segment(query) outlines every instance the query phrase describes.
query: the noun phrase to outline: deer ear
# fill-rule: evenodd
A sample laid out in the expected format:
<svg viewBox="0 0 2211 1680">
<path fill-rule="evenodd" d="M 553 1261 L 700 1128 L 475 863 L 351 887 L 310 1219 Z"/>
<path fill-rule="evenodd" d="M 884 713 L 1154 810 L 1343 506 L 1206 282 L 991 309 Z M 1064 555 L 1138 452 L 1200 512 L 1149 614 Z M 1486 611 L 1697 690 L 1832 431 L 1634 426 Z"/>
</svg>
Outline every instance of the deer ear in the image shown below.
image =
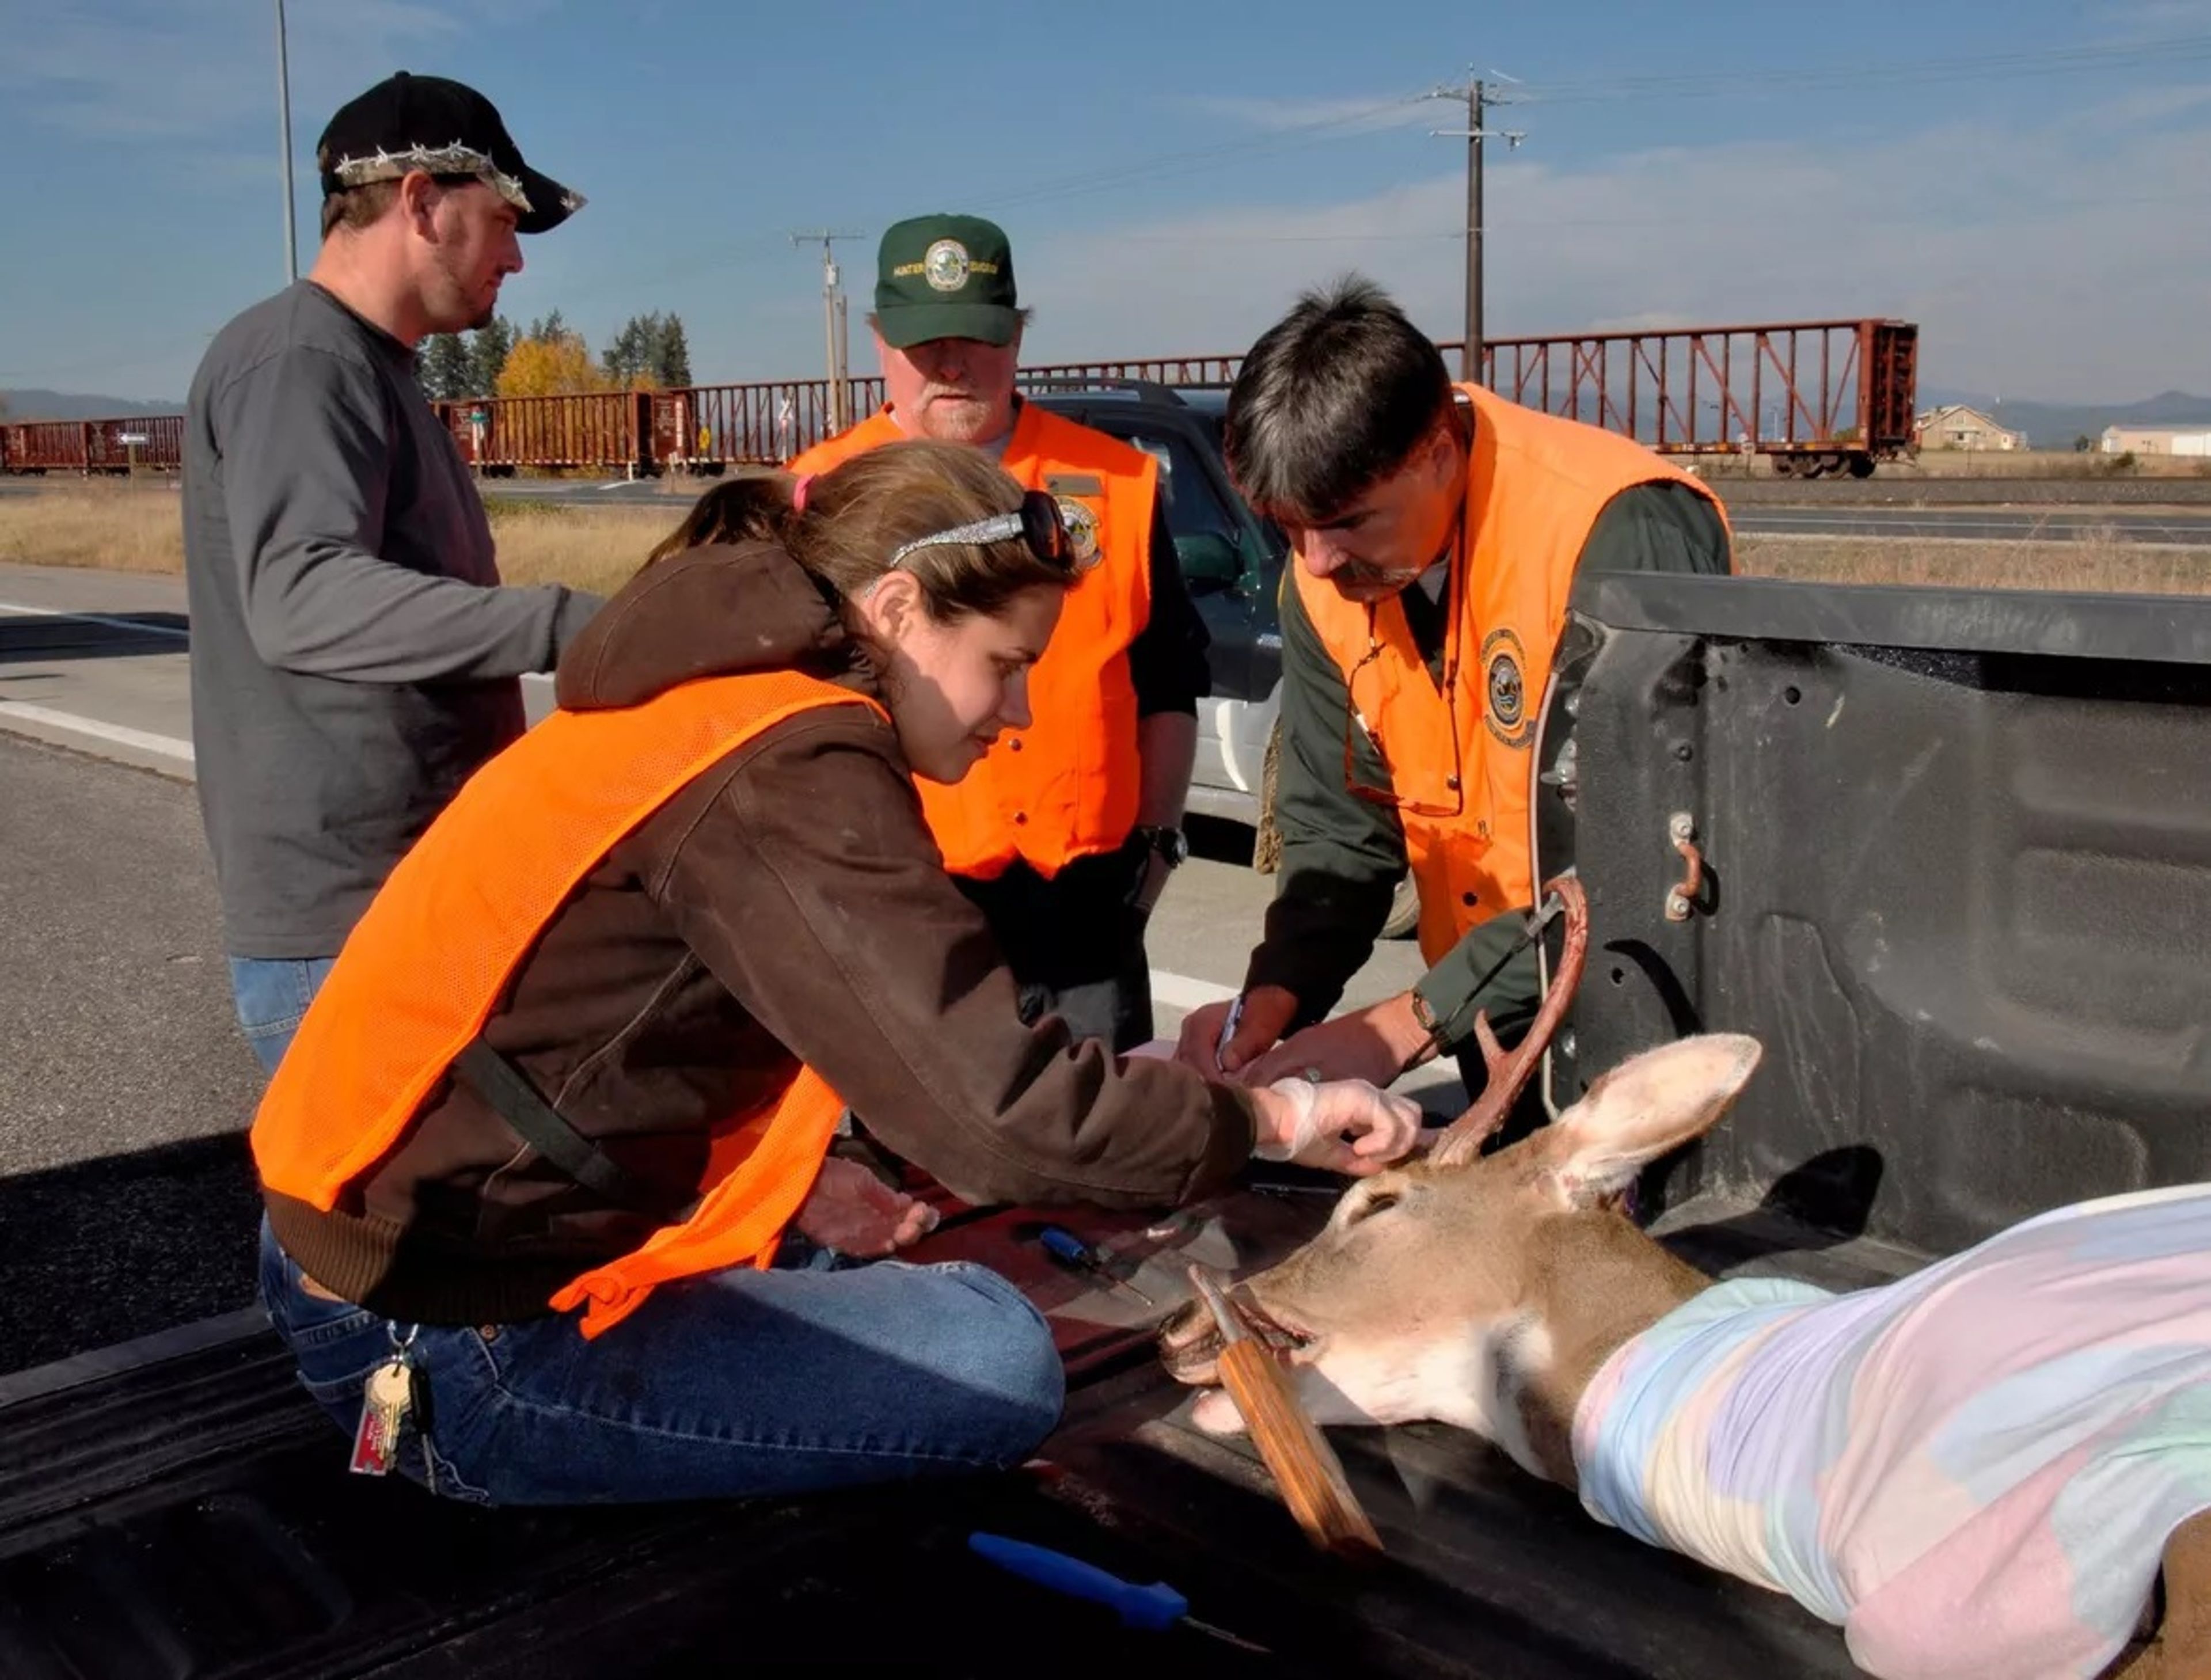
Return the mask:
<svg viewBox="0 0 2211 1680">
<path fill-rule="evenodd" d="M 1707 1131 L 1718 1120 L 1755 1070 L 1762 1052 L 1759 1040 L 1742 1034 L 1715 1034 L 1692 1037 L 1641 1053 L 1606 1073 L 1551 1127 L 1539 1135 L 1547 1173 L 1566 1206 L 1589 1208 L 1625 1190 L 1646 1164 Z"/>
</svg>

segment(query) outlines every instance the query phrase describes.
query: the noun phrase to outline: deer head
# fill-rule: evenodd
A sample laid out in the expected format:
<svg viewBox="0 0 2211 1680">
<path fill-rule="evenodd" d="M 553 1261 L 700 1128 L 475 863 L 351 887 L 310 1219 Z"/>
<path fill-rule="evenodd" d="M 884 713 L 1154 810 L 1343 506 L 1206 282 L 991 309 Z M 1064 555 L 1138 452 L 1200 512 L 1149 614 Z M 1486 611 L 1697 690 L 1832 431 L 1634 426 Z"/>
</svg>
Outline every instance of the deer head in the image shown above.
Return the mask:
<svg viewBox="0 0 2211 1680">
<path fill-rule="evenodd" d="M 1552 1125 L 1487 1158 L 1478 1147 L 1503 1115 L 1502 1104 L 1470 1110 L 1420 1162 L 1363 1180 L 1342 1197 L 1321 1234 L 1279 1266 L 1238 1284 L 1230 1299 L 1239 1317 L 1291 1366 L 1301 1401 L 1317 1422 L 1385 1423 L 1431 1418 L 1469 1428 L 1493 1441 L 1533 1473 L 1572 1483 L 1569 1430 L 1575 1401 L 1608 1353 L 1710 1281 L 1670 1257 L 1619 1212 L 1619 1201 L 1645 1165 L 1713 1126 L 1756 1068 L 1761 1047 L 1746 1035 L 1693 1036 L 1641 1054 L 1605 1074 Z M 1180 1381 L 1210 1387 L 1220 1343 L 1202 1305 L 1179 1313 L 1160 1330 L 1161 1358 Z M 1233 1403 L 1217 1389 L 1202 1398 L 1193 1414 L 1199 1427 L 1224 1432 L 1240 1427 Z"/>
</svg>

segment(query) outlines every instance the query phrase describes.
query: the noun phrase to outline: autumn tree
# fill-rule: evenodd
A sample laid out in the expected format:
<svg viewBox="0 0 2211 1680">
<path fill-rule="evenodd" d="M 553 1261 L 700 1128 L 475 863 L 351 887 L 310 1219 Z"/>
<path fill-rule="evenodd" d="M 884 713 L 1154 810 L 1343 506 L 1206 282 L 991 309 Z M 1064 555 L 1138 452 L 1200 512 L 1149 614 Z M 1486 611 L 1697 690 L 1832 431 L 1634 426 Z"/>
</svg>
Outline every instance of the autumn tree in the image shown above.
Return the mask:
<svg viewBox="0 0 2211 1680">
<path fill-rule="evenodd" d="M 496 394 L 504 397 L 541 396 L 587 392 L 603 388 L 603 377 L 593 366 L 580 336 L 569 336 L 558 340 L 524 339 L 515 346 L 499 379 Z"/>
<path fill-rule="evenodd" d="M 608 389 L 609 382 L 592 361 L 583 335 L 568 329 L 558 310 L 532 323 L 527 333 L 512 347 L 497 381 L 499 397 L 528 397 L 589 392 Z"/>
</svg>

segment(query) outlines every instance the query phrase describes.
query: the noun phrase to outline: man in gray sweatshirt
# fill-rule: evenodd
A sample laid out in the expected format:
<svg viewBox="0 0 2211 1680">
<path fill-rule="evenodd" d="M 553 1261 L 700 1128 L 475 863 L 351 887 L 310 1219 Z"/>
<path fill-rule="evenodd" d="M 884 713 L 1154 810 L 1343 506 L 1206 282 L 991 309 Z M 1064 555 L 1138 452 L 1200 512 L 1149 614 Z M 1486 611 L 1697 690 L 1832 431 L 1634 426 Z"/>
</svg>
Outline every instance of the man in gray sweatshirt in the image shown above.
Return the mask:
<svg viewBox="0 0 2211 1680">
<path fill-rule="evenodd" d="M 481 327 L 493 318 L 503 278 L 523 267 L 517 237 L 559 225 L 583 200 L 524 164 L 491 102 L 462 83 L 400 74 L 372 88 L 336 113 L 319 143 L 323 243 L 309 276 L 236 317 L 214 340 L 191 384 L 186 417 L 183 494 L 197 782 L 220 888 L 239 1020 L 264 1065 L 272 1070 L 356 919 L 402 856 L 467 778 L 525 727 L 519 675 L 550 669 L 600 602 L 561 586 L 501 587 L 489 525 L 464 461 L 415 383 L 413 351 L 427 336 Z"/>
</svg>

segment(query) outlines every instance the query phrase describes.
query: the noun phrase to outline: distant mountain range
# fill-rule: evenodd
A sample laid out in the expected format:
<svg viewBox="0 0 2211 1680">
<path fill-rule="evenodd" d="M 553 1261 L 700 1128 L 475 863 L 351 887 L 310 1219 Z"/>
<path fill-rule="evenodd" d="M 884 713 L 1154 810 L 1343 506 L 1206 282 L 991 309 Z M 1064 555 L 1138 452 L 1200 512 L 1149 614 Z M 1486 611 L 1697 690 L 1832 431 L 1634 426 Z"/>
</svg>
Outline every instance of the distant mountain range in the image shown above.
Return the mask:
<svg viewBox="0 0 2211 1680">
<path fill-rule="evenodd" d="M 2211 423 L 2211 399 L 2173 390 L 2131 403 L 2063 403 L 2016 400 L 1999 400 L 1985 393 L 1923 388 L 1918 401 L 1922 411 L 1950 403 L 1964 403 L 1984 412 L 2004 427 L 2025 432 L 2032 448 L 2064 451 L 2081 435 L 2096 440 L 2108 426 L 2178 426 Z"/>
<path fill-rule="evenodd" d="M 127 417 L 179 413 L 185 408 L 182 400 L 151 403 L 94 395 L 64 393 L 43 389 L 0 390 L 0 401 L 4 401 L 4 417 L 9 420 L 64 420 Z"/>
</svg>

